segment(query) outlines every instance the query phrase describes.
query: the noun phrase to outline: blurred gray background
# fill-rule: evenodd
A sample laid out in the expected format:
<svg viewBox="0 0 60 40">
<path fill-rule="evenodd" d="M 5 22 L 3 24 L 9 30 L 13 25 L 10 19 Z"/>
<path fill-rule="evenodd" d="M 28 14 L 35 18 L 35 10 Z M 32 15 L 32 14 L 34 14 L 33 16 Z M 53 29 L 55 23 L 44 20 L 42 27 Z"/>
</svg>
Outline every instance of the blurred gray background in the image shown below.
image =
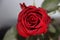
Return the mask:
<svg viewBox="0 0 60 40">
<path fill-rule="evenodd" d="M 25 2 L 27 6 L 30 5 L 32 5 L 34 0 L 29 1 L 31 0 L 0 0 L 0 28 L 7 25 L 15 25 L 17 21 L 18 13 L 19 13 L 21 9 L 19 3 L 21 3 Z M 55 18 L 59 24 L 60 18 L 60 12 L 57 11 L 54 15 L 51 15 L 51 17 Z M 37 0 L 39 1 L 35 0 L 35 3 L 37 7 L 41 7 L 41 5 L 44 0 Z"/>
</svg>

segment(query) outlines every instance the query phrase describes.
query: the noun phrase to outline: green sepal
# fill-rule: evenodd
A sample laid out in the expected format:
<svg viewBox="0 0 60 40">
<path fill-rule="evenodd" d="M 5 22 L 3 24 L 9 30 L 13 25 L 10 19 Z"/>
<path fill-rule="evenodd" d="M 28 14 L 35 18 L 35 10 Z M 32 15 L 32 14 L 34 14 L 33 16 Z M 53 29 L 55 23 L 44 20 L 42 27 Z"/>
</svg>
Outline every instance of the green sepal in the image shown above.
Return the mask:
<svg viewBox="0 0 60 40">
<path fill-rule="evenodd" d="M 56 31 L 55 27 L 51 24 L 50 23 L 48 31 L 52 33 L 56 33 Z"/>
</svg>

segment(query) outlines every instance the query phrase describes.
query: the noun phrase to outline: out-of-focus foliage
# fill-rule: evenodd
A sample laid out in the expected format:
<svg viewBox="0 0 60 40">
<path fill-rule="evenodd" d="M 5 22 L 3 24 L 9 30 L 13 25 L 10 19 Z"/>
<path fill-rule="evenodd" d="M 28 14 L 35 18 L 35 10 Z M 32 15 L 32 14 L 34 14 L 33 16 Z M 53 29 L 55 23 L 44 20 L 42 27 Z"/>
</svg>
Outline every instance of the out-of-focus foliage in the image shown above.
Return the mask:
<svg viewBox="0 0 60 40">
<path fill-rule="evenodd" d="M 56 10 L 57 10 L 58 6 L 58 5 L 60 2 L 60 0 L 44 0 L 43 5 L 42 3 L 42 7 L 48 11 L 49 12 Z"/>
</svg>

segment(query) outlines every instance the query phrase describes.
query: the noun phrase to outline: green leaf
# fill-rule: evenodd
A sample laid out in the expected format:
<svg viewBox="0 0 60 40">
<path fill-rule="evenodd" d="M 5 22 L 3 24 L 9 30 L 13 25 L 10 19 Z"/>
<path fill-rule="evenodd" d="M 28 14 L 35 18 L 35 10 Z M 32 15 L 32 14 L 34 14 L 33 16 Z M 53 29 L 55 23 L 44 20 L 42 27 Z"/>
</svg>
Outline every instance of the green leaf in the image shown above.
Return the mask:
<svg viewBox="0 0 60 40">
<path fill-rule="evenodd" d="M 49 25 L 49 30 L 48 28 L 49 32 L 54 33 L 56 33 L 56 30 L 52 24 Z"/>
<path fill-rule="evenodd" d="M 17 40 L 16 37 L 17 32 L 15 27 L 12 27 L 10 30 L 9 29 L 5 35 L 3 40 Z"/>
<path fill-rule="evenodd" d="M 42 5 L 42 8 L 46 9 L 49 13 L 50 12 L 55 10 L 59 7 L 57 6 L 60 1 L 60 0 L 45 0 Z"/>
<path fill-rule="evenodd" d="M 55 28 L 58 33 L 60 33 L 60 24 L 56 22 L 58 21 L 55 19 L 54 18 L 52 23 L 51 23 Z"/>
<path fill-rule="evenodd" d="M 60 6 L 58 6 L 58 10 L 60 13 Z"/>
</svg>

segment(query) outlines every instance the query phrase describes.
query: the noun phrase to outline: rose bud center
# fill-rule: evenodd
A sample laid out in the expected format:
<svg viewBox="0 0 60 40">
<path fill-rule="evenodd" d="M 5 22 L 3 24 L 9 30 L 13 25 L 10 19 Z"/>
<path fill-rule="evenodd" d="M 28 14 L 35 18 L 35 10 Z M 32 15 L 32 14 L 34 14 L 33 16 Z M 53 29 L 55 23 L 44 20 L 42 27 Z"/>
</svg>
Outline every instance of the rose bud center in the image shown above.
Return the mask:
<svg viewBox="0 0 60 40">
<path fill-rule="evenodd" d="M 40 22 L 40 21 L 36 15 L 35 16 L 35 12 L 34 14 L 30 14 L 28 15 L 26 21 L 31 25 L 27 28 L 30 30 L 33 30 L 37 28 L 35 28 Z"/>
</svg>

